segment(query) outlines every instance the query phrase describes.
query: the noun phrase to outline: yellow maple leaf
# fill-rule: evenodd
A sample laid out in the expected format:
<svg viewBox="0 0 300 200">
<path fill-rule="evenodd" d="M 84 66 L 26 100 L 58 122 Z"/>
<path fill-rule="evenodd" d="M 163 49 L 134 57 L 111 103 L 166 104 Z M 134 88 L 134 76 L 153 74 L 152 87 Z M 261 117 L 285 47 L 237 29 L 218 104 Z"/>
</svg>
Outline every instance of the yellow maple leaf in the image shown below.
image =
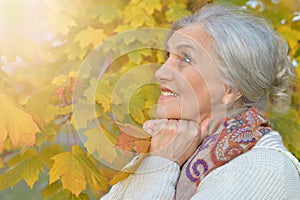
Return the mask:
<svg viewBox="0 0 300 200">
<path fill-rule="evenodd" d="M 151 1 L 142 1 L 140 2 L 140 6 L 144 8 L 144 9 L 147 13 L 148 15 L 152 15 L 155 9 L 156 10 L 161 11 L 162 7 L 162 6 L 159 0 L 153 0 Z"/>
<path fill-rule="evenodd" d="M 51 1 L 47 1 L 43 2 L 45 9 L 45 13 L 50 27 L 54 34 L 59 33 L 61 33 L 65 35 L 68 35 L 70 28 L 77 25 L 73 15 L 67 14 L 68 12 L 71 13 L 77 13 L 78 11 L 75 5 L 69 1 L 65 1 L 53 0 Z M 68 6 L 68 11 L 67 13 L 64 6 Z"/>
<path fill-rule="evenodd" d="M 65 84 L 67 79 L 69 78 L 67 76 L 63 74 L 60 74 L 56 76 L 55 77 L 52 81 L 51 83 L 57 86 L 61 86 Z"/>
<path fill-rule="evenodd" d="M 186 4 L 182 3 L 179 3 L 173 2 L 168 5 L 169 8 L 167 12 L 166 13 L 166 19 L 171 22 L 176 20 L 180 18 L 189 14 L 189 13 L 186 8 Z"/>
<path fill-rule="evenodd" d="M 89 46 L 89 45 L 93 45 L 94 47 L 100 44 L 106 37 L 103 30 L 101 29 L 95 29 L 91 27 L 89 27 L 79 32 L 75 37 L 75 41 L 78 41 L 80 46 L 83 48 L 85 48 Z"/>
<path fill-rule="evenodd" d="M 72 146 L 72 153 L 70 152 L 61 153 L 52 157 L 54 163 L 49 173 L 50 178 L 49 183 L 53 183 L 61 177 L 63 188 L 69 190 L 78 197 L 81 192 L 86 189 L 86 184 L 88 183 L 94 188 L 106 190 L 107 189 L 106 185 L 106 181 L 103 177 L 99 172 L 96 167 L 89 159 L 79 146 Z"/>
<path fill-rule="evenodd" d="M 36 133 L 40 131 L 35 122 L 33 121 L 32 116 L 25 112 L 20 108 L 11 100 L 9 96 L 5 95 L 4 93 L 0 93 L 0 108 L 1 112 L 0 119 L 0 149 L 2 149 L 4 143 L 8 136 L 9 137 L 13 145 L 17 146 L 18 144 L 22 143 L 28 146 L 32 146 L 35 143 Z"/>
<path fill-rule="evenodd" d="M 93 157 L 89 156 L 78 146 L 74 146 L 72 149 L 72 153 L 80 162 L 85 170 L 85 174 L 87 182 L 95 191 L 106 191 L 107 189 L 107 181 L 103 176 L 101 171 L 101 175 L 99 169 L 98 171 L 98 166 L 92 161 Z"/>
<path fill-rule="evenodd" d="M 61 153 L 53 157 L 54 163 L 50 171 L 49 172 L 49 178 L 50 176 L 49 184 L 53 183 L 60 178 L 61 178 L 62 183 L 64 189 L 68 189 L 74 194 L 77 196 L 84 190 L 86 189 L 86 183 L 87 183 L 84 171 L 79 161 L 69 152 L 64 152 L 66 153 Z"/>
</svg>

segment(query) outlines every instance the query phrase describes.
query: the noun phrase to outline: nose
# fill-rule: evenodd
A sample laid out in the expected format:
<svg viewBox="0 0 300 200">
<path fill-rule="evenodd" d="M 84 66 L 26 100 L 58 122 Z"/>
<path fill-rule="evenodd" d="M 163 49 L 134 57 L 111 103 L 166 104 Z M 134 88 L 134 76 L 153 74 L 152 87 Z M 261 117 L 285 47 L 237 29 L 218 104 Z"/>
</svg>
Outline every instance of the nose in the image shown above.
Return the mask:
<svg viewBox="0 0 300 200">
<path fill-rule="evenodd" d="M 169 65 L 168 67 L 167 62 L 165 63 L 157 70 L 155 74 L 156 78 L 160 81 L 166 80 L 169 81 L 173 79 L 174 75 L 174 69 L 172 69 Z"/>
</svg>

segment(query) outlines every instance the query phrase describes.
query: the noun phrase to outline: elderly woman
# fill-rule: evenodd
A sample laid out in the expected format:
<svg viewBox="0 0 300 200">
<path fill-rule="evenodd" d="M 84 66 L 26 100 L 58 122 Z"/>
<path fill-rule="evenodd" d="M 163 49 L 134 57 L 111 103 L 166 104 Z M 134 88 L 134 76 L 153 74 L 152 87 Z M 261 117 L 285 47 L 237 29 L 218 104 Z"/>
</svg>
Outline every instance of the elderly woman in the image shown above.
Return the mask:
<svg viewBox="0 0 300 200">
<path fill-rule="evenodd" d="M 161 86 L 161 96 L 159 96 L 157 114 L 159 119 L 145 122 L 144 130 L 152 135 L 149 156 L 142 161 L 135 173 L 112 187 L 109 193 L 101 199 L 261 199 L 300 199 L 300 165 L 296 158 L 284 147 L 279 133 L 271 129 L 263 111 L 271 108 L 278 111 L 286 109 L 290 100 L 289 91 L 291 79 L 295 77 L 295 73 L 287 57 L 287 44 L 271 27 L 266 20 L 249 14 L 239 9 L 217 5 L 206 5 L 192 15 L 181 19 L 173 24 L 172 29 L 167 41 L 168 56 L 163 66 L 156 72 L 156 76 Z"/>
</svg>

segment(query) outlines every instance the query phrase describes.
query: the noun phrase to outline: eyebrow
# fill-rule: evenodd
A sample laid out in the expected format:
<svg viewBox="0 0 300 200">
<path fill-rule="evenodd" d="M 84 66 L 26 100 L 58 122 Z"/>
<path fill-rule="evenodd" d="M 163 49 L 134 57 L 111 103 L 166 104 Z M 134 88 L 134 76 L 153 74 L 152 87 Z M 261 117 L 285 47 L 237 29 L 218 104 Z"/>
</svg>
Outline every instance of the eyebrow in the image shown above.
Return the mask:
<svg viewBox="0 0 300 200">
<path fill-rule="evenodd" d="M 186 48 L 194 50 L 196 49 L 192 46 L 188 44 L 181 44 L 183 45 L 179 45 L 175 48 L 178 50 Z"/>
<path fill-rule="evenodd" d="M 196 51 L 196 50 L 192 45 L 186 44 L 183 44 L 176 46 L 176 50 L 186 49 L 190 49 L 194 51 Z M 170 49 L 168 44 L 166 44 L 166 49 L 169 50 Z"/>
</svg>

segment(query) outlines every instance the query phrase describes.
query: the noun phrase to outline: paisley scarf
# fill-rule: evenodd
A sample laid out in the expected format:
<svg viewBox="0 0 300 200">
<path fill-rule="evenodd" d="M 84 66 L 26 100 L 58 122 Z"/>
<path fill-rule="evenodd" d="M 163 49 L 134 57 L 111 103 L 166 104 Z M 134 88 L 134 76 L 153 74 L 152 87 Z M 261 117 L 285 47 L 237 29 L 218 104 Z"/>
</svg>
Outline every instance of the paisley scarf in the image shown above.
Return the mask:
<svg viewBox="0 0 300 200">
<path fill-rule="evenodd" d="M 179 178 L 176 190 L 176 200 L 190 199 L 196 192 L 198 186 L 203 178 L 213 170 L 225 164 L 236 157 L 250 150 L 258 141 L 264 135 L 271 131 L 269 124 L 263 113 L 255 108 L 253 107 L 239 115 L 230 118 L 226 118 L 221 126 L 212 134 L 206 137 L 196 151 L 184 165 L 182 168 L 180 178 Z"/>
</svg>

